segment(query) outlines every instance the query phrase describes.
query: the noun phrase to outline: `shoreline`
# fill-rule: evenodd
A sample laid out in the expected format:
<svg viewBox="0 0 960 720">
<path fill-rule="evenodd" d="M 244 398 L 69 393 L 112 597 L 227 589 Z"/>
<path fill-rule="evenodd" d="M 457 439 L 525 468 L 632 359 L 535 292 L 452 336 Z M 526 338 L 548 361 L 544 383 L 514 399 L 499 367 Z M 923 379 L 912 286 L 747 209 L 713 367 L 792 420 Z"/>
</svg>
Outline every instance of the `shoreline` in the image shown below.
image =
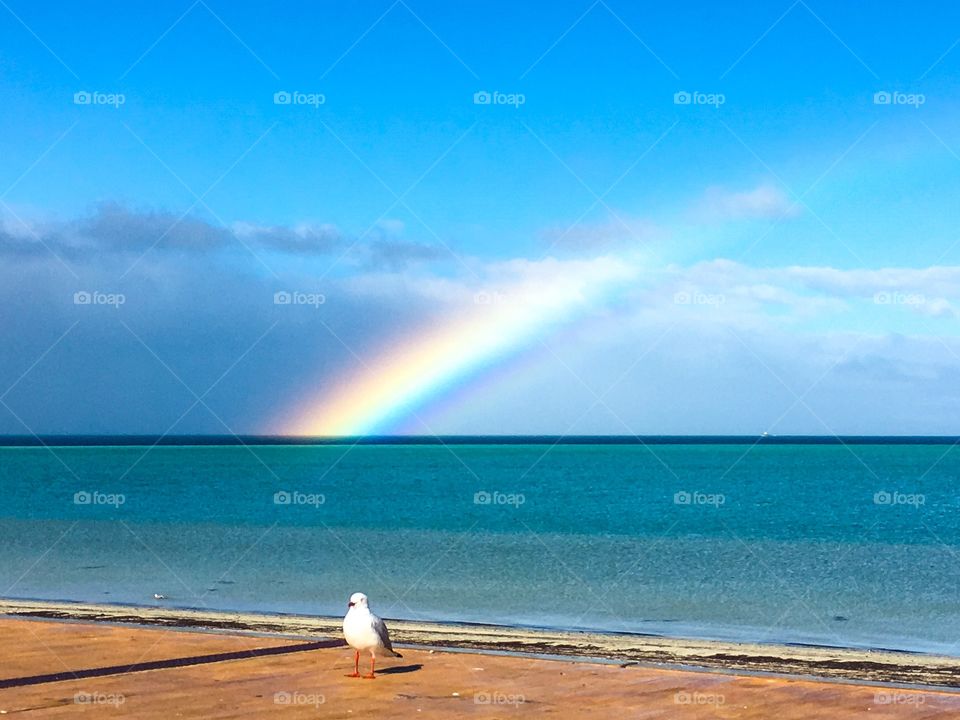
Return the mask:
<svg viewBox="0 0 960 720">
<path fill-rule="evenodd" d="M 960 690 L 960 657 L 878 649 L 872 650 L 816 646 L 727 642 L 635 634 L 525 628 L 493 625 L 393 620 L 387 618 L 395 644 L 399 645 L 620 664 L 624 666 L 644 665 L 728 673 L 825 679 L 836 681 Z M 200 631 L 254 633 L 259 635 L 307 638 L 339 638 L 342 618 L 271 613 L 238 612 L 36 600 L 0 599 L 0 618 L 90 622 Z"/>
</svg>

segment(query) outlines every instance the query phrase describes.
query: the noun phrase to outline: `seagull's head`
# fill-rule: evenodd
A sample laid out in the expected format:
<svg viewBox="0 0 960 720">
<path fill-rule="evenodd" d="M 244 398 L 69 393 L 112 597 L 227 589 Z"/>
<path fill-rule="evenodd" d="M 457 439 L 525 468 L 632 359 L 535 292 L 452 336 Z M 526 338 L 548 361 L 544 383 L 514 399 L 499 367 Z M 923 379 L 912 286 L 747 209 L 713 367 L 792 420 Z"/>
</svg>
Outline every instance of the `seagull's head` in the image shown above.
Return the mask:
<svg viewBox="0 0 960 720">
<path fill-rule="evenodd" d="M 368 599 L 366 595 L 360 592 L 352 594 L 348 603 L 348 608 L 359 607 L 364 608 L 368 608 Z"/>
</svg>

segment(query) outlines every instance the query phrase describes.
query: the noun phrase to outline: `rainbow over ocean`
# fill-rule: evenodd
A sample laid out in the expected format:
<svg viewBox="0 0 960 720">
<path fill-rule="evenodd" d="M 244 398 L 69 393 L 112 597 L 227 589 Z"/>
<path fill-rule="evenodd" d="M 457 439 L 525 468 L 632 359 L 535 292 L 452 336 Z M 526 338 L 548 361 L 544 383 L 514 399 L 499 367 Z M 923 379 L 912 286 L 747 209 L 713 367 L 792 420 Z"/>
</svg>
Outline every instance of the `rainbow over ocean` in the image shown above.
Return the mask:
<svg viewBox="0 0 960 720">
<path fill-rule="evenodd" d="M 420 418 L 422 409 L 470 383 L 484 378 L 500 363 L 536 345 L 542 339 L 601 305 L 637 275 L 638 265 L 613 257 L 587 263 L 550 260 L 522 267 L 525 278 L 497 286 L 497 290 L 474 290 L 464 293 L 466 309 L 459 308 L 443 322 L 426 328 L 415 336 L 382 349 L 367 361 L 357 358 L 352 371 L 326 387 L 293 413 L 294 421 L 283 424 L 287 434 L 319 436 L 359 436 L 394 432 L 402 422 Z"/>
</svg>

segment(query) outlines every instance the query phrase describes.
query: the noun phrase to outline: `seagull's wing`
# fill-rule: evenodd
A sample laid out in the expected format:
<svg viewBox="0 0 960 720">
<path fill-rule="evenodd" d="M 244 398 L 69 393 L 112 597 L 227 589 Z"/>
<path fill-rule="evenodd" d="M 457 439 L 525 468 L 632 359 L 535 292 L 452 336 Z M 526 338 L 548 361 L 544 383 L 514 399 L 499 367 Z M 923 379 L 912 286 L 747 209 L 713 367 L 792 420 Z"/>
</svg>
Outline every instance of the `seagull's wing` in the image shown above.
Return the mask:
<svg viewBox="0 0 960 720">
<path fill-rule="evenodd" d="M 375 615 L 372 615 L 372 626 L 378 637 L 381 645 L 388 651 L 397 657 L 402 657 L 400 654 L 393 650 L 386 625 L 381 618 Z"/>
</svg>

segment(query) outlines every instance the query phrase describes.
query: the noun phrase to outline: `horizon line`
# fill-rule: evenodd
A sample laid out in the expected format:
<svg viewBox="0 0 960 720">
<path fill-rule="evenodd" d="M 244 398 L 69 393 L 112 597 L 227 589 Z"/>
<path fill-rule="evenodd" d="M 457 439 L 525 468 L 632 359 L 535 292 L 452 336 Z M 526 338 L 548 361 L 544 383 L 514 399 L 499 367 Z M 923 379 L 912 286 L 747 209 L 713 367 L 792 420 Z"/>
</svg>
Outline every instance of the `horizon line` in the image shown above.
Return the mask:
<svg viewBox="0 0 960 720">
<path fill-rule="evenodd" d="M 96 446 L 241 446 L 245 445 L 274 446 L 377 445 L 481 445 L 488 444 L 511 445 L 562 445 L 731 444 L 818 444 L 822 445 L 871 444 L 960 444 L 960 435 L 880 435 L 728 434 L 614 435 L 504 434 L 394 435 L 327 436 L 259 434 L 189 434 L 163 435 L 140 433 L 99 434 L 83 433 L 27 435 L 0 434 L 0 447 Z"/>
</svg>

